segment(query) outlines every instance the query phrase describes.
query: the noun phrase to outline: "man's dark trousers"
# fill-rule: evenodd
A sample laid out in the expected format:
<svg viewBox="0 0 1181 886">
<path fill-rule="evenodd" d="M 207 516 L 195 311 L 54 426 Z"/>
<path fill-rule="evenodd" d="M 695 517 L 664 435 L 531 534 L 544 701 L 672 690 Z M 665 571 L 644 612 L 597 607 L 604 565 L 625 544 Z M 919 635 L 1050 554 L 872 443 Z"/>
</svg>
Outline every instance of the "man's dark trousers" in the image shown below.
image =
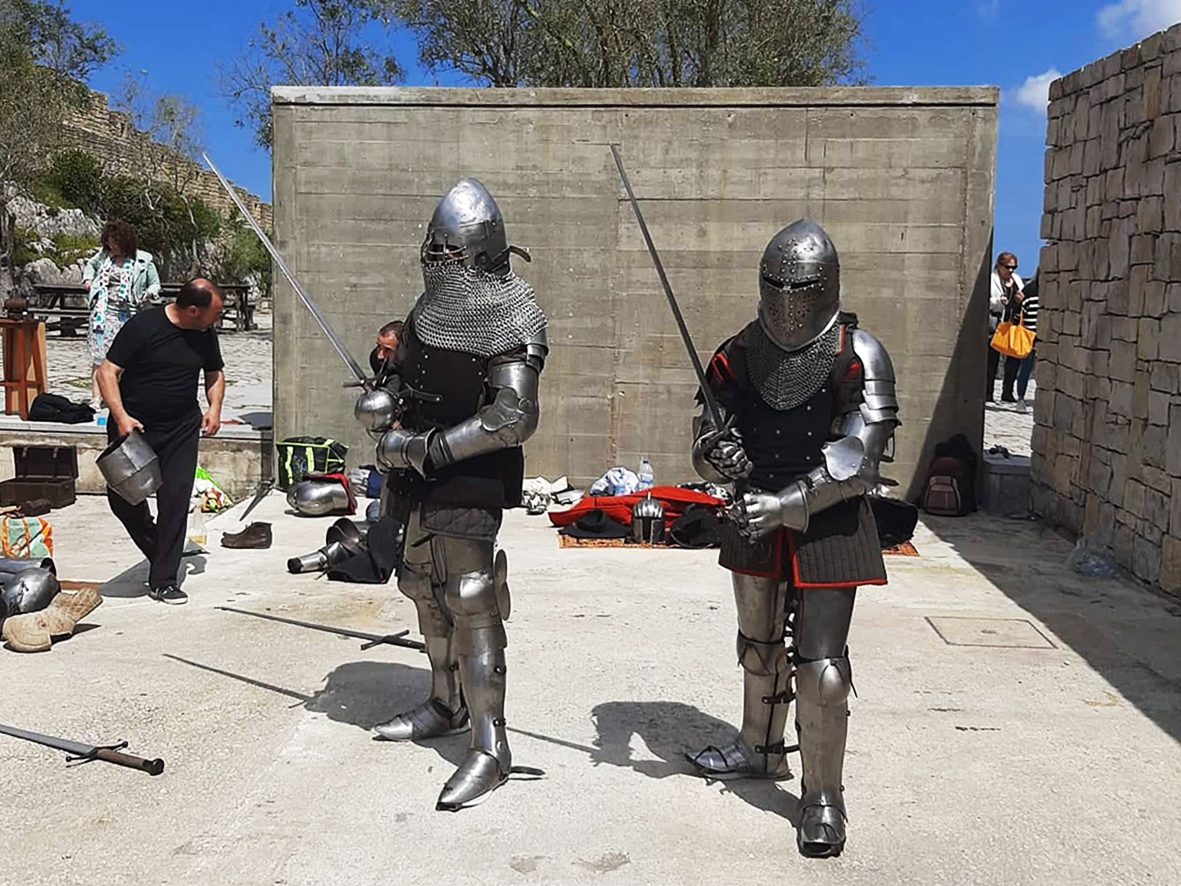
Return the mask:
<svg viewBox="0 0 1181 886">
<path fill-rule="evenodd" d="M 163 483 L 156 493 L 157 519 L 153 520 L 147 502 L 132 506 L 109 488 L 107 493 L 111 509 L 123 524 L 134 542 L 150 563 L 149 587 L 154 589 L 177 584 L 187 528 L 187 517 L 194 483 L 200 434 L 201 414 L 197 412 L 189 418 L 167 425 L 150 425 L 145 428 L 144 436 L 159 458 Z M 118 436 L 116 429 L 108 421 L 108 439 L 113 442 Z"/>
</svg>

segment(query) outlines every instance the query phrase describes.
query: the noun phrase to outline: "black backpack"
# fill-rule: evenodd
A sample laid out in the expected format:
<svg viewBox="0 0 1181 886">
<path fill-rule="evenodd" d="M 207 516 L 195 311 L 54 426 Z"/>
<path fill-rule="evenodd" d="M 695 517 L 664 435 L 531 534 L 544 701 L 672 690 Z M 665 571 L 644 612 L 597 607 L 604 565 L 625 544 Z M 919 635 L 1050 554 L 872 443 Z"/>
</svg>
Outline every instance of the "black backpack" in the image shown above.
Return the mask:
<svg viewBox="0 0 1181 886">
<path fill-rule="evenodd" d="M 95 419 L 95 411 L 89 404 L 73 402 L 61 395 L 46 392 L 37 395 L 29 408 L 28 417 L 30 421 L 56 422 L 69 424 L 91 422 Z"/>
</svg>

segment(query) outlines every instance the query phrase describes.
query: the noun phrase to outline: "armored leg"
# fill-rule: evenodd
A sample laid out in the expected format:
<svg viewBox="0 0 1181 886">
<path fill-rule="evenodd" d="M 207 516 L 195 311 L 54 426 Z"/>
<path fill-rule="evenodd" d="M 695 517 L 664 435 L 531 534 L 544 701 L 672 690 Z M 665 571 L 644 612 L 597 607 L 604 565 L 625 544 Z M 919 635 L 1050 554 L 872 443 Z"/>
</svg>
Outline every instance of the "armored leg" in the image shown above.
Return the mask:
<svg viewBox="0 0 1181 886">
<path fill-rule="evenodd" d="M 407 543 L 398 581 L 400 591 L 415 603 L 420 631 L 424 638 L 431 669 L 431 695 L 421 704 L 376 727 L 375 732 L 382 738 L 389 740 L 414 740 L 452 734 L 466 729 L 467 712 L 461 695 L 453 629 L 450 617 L 440 604 L 440 588 L 434 580 L 435 574 L 430 541 L 421 528 L 418 515 L 413 514 L 406 530 Z"/>
<path fill-rule="evenodd" d="M 847 640 L 855 596 L 855 589 L 821 589 L 801 591 L 796 626 L 796 726 L 799 736 L 803 774 L 797 842 L 801 853 L 812 858 L 840 855 L 846 836 L 842 778 L 848 722 L 847 698 L 852 685 L 851 666 L 847 654 Z"/>
<path fill-rule="evenodd" d="M 737 655 L 744 672 L 744 701 L 742 726 L 737 740 L 722 747 L 708 747 L 690 759 L 708 777 L 725 780 L 748 777 L 783 779 L 791 777 L 784 746 L 784 734 L 790 697 L 790 671 L 785 643 L 788 618 L 786 593 L 782 583 L 775 579 L 755 577 L 734 573 L 733 581 L 738 617 Z"/>
<path fill-rule="evenodd" d="M 512 765 L 505 727 L 506 648 L 507 642 L 493 574 L 493 541 L 437 537 L 433 541 L 441 563 L 445 564 L 444 601 L 454 621 L 454 642 L 462 688 L 471 718 L 471 738 L 466 758 L 445 785 L 438 800 L 437 809 L 455 810 L 480 802 L 507 779 Z"/>
</svg>

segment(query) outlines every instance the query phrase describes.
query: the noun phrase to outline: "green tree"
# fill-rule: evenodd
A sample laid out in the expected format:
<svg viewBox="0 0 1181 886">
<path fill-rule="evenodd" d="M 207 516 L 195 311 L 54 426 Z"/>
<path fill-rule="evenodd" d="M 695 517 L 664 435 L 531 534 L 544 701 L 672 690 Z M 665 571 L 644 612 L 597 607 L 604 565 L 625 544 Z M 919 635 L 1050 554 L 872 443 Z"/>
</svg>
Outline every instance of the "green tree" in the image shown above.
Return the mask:
<svg viewBox="0 0 1181 886">
<path fill-rule="evenodd" d="M 11 261 L 13 234 L 7 206 L 6 182 L 14 182 L 18 188 L 27 189 L 53 151 L 64 115 L 72 104 L 83 100 L 86 91 L 79 82 L 115 55 L 117 47 L 102 28 L 74 22 L 65 3 L 39 0 L 0 0 L 0 259 Z"/>
<path fill-rule="evenodd" d="M 445 0 L 394 0 L 396 16 L 416 33 L 421 61 L 430 71 L 457 70 L 487 86 L 624 87 L 815 86 L 858 81 L 864 65 L 858 52 L 863 30 L 857 0 L 477 0 L 459 5 Z"/>
<path fill-rule="evenodd" d="M 282 14 L 273 25 L 260 22 L 257 34 L 240 57 L 218 71 L 221 92 L 237 109 L 239 126 L 252 130 L 259 145 L 269 148 L 272 142 L 270 90 L 273 85 L 340 86 L 350 85 L 369 86 L 391 85 L 402 80 L 403 70 L 390 50 L 374 48 L 373 38 L 386 30 L 390 21 L 388 0 L 295 0 L 294 8 Z"/>
</svg>

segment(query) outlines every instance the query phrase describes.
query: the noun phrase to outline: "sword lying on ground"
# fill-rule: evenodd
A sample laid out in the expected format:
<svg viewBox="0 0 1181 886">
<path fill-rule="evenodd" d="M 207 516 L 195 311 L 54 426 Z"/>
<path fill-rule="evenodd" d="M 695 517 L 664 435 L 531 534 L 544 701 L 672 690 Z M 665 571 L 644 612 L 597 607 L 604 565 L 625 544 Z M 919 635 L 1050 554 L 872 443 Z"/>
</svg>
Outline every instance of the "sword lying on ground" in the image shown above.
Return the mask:
<svg viewBox="0 0 1181 886">
<path fill-rule="evenodd" d="M 670 283 L 645 221 L 626 172 L 617 146 L 612 144 L 610 148 L 621 179 L 675 320 L 681 337 L 695 372 L 706 407 L 717 428 L 722 430 L 726 425 L 712 390 L 707 381 L 704 369 L 693 343 Z"/>
<path fill-rule="evenodd" d="M 366 641 L 361 647 L 363 651 L 378 645 L 387 644 L 425 652 L 426 647 L 423 642 L 404 638 L 410 631 L 404 630 L 392 635 L 382 635 L 323 625 L 225 606 L 217 606 L 219 610 L 256 617 L 263 619 Z"/>
<path fill-rule="evenodd" d="M 0 733 L 62 751 L 67 754 L 67 763 L 83 763 L 98 760 L 146 772 L 155 777 L 164 771 L 164 761 L 160 759 L 147 759 L 119 752 L 128 746 L 127 741 L 111 745 L 94 746 L 41 734 L 5 725 L 0 724 Z"/>
<path fill-rule="evenodd" d="M 369 389 L 373 381 L 367 377 L 358 362 L 348 350 L 343 341 L 331 326 L 326 318 L 295 277 L 260 225 L 248 211 L 231 185 L 214 164 L 208 155 L 203 153 L 203 159 L 214 173 L 244 219 L 251 228 L 321 330 L 329 340 L 335 350 L 362 387 Z"/>
</svg>

